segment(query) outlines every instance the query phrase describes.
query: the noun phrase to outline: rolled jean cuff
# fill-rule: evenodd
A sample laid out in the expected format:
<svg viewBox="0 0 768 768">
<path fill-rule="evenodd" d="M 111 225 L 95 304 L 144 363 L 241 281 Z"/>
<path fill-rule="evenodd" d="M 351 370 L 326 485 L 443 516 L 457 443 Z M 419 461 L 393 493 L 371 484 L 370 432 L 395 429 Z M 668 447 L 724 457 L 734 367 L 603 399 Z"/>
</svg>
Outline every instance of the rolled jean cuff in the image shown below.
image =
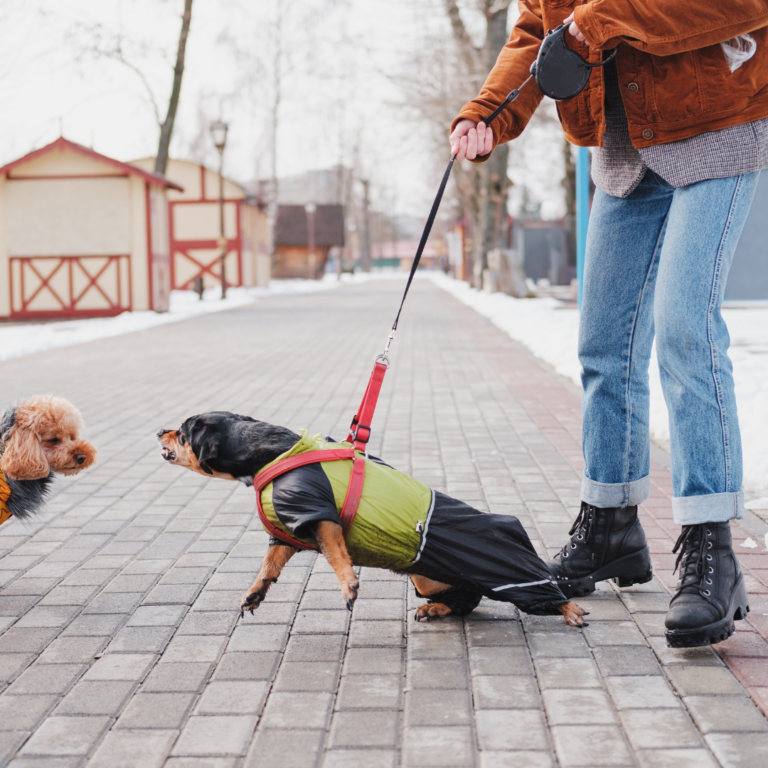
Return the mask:
<svg viewBox="0 0 768 768">
<path fill-rule="evenodd" d="M 691 525 L 712 522 L 723 522 L 744 517 L 744 504 L 743 491 L 672 498 L 673 519 L 677 525 Z"/>
<path fill-rule="evenodd" d="M 638 505 L 647 499 L 650 494 L 650 476 L 648 475 L 640 479 L 624 483 L 602 483 L 589 479 L 584 475 L 582 479 L 581 492 L 581 500 L 593 506 L 603 508 L 616 507 L 620 508 Z"/>
</svg>

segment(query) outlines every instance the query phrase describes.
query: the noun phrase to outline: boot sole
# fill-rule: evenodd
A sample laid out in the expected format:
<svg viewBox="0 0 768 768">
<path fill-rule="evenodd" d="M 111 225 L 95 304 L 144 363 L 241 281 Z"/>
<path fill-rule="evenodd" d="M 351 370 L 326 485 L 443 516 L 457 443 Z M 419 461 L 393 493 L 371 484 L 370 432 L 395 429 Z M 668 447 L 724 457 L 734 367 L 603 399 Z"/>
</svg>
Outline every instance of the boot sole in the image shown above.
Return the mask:
<svg viewBox="0 0 768 768">
<path fill-rule="evenodd" d="M 728 613 L 723 619 L 704 627 L 687 630 L 666 630 L 665 635 L 668 647 L 675 648 L 688 648 L 705 646 L 721 642 L 729 638 L 735 631 L 734 621 L 745 619 L 749 611 L 747 590 L 742 574 L 737 582 L 732 594 Z"/>
<path fill-rule="evenodd" d="M 557 579 L 557 584 L 566 597 L 582 597 L 591 594 L 595 591 L 597 582 L 613 579 L 616 584 L 622 588 L 649 582 L 653 576 L 649 547 L 645 546 L 642 550 L 614 561 L 606 565 L 587 576 L 577 579 Z"/>
</svg>

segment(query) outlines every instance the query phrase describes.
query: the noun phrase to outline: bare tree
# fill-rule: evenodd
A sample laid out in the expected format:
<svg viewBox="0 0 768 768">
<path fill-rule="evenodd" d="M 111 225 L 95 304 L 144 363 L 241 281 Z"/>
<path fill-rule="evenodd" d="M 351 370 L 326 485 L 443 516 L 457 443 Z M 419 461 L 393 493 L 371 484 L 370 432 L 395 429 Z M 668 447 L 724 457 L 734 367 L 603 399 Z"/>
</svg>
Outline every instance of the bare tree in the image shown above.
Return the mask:
<svg viewBox="0 0 768 768">
<path fill-rule="evenodd" d="M 169 148 L 180 97 L 186 52 L 186 45 L 190 28 L 192 12 L 192 0 L 184 0 L 184 11 L 182 17 L 182 24 L 178 43 L 173 83 L 166 116 L 160 127 L 160 135 L 155 165 L 155 173 L 165 174 L 169 153 Z"/>
<path fill-rule="evenodd" d="M 120 31 L 114 32 L 100 24 L 90 25 L 76 24 L 68 32 L 67 37 L 77 50 L 78 58 L 91 57 L 115 61 L 124 66 L 136 75 L 142 85 L 160 131 L 154 171 L 161 174 L 165 173 L 169 156 L 169 149 L 180 98 L 186 55 L 186 46 L 190 30 L 193 0 L 184 0 L 184 9 L 182 15 L 182 23 L 177 46 L 172 86 L 165 119 L 161 120 L 160 104 L 147 76 L 139 62 L 158 51 L 144 40 L 127 40 Z M 130 50 L 130 54 L 126 53 L 126 47 Z"/>
<path fill-rule="evenodd" d="M 457 168 L 457 190 L 465 215 L 469 222 L 473 268 L 473 285 L 480 286 L 483 272 L 488 266 L 487 255 L 490 250 L 503 246 L 507 227 L 507 195 L 510 183 L 507 173 L 510 148 L 505 144 L 497 147 L 489 159 L 483 164 Z M 474 96 L 487 75 L 508 38 L 507 25 L 508 10 L 511 0 L 476 0 L 476 7 L 485 19 L 486 30 L 482 45 L 474 44 L 463 20 L 456 0 L 444 0 L 445 11 L 450 21 L 454 40 L 465 75 L 464 81 L 471 86 Z"/>
<path fill-rule="evenodd" d="M 268 195 L 268 235 L 270 254 L 274 260 L 275 254 L 275 237 L 278 209 L 279 188 L 278 173 L 278 137 L 280 109 L 283 94 L 284 46 L 284 28 L 285 2 L 278 2 L 276 10 L 273 39 L 274 47 L 272 61 L 272 88 L 270 132 L 270 181 Z"/>
<path fill-rule="evenodd" d="M 575 258 L 576 250 L 576 166 L 572 152 L 572 145 L 563 137 L 563 151 L 564 173 L 562 184 L 564 192 L 565 210 L 565 218 L 568 229 L 568 248 L 571 256 Z"/>
</svg>

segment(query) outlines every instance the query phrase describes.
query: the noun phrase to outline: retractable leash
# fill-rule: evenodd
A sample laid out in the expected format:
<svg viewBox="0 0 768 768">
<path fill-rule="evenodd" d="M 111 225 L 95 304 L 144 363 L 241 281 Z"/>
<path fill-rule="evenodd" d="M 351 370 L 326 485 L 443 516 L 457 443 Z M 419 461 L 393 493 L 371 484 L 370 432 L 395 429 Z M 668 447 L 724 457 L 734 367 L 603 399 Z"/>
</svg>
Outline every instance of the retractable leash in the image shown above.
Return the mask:
<svg viewBox="0 0 768 768">
<path fill-rule="evenodd" d="M 593 69 L 609 63 L 616 56 L 616 49 L 603 61 L 596 63 L 589 63 L 566 45 L 565 36 L 568 25 L 563 25 L 548 31 L 541 45 L 536 59 L 530 69 L 531 74 L 520 86 L 509 93 L 501 105 L 484 120 L 487 128 L 518 97 L 521 90 L 534 78 L 545 95 L 557 101 L 568 100 L 578 95 L 585 87 Z M 352 422 L 346 442 L 353 444 L 356 450 L 366 452 L 371 433 L 371 425 L 377 402 L 389 361 L 388 355 L 398 324 L 402 310 L 429 236 L 457 155 L 453 154 L 450 159 L 443 176 L 424 228 L 413 262 L 398 311 L 383 352 L 376 356 L 372 373 L 360 406 Z"/>
</svg>

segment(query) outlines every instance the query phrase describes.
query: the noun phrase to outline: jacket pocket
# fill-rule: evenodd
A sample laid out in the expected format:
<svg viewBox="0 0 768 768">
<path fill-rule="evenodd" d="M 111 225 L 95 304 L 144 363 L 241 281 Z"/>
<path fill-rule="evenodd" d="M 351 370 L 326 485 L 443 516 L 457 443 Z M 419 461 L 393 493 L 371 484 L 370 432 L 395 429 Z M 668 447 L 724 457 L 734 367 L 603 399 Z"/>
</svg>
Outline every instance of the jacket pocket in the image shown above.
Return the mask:
<svg viewBox="0 0 768 768">
<path fill-rule="evenodd" d="M 710 46 L 698 51 L 700 70 L 702 74 L 702 100 L 707 113 L 732 112 L 734 108 L 745 109 L 752 98 L 768 86 L 768 38 L 765 30 L 757 30 L 754 34 L 757 44 L 756 54 L 735 71 L 731 71 L 720 45 Z"/>
<path fill-rule="evenodd" d="M 689 51 L 668 56 L 648 56 L 652 68 L 653 96 L 653 106 L 659 121 L 667 123 L 673 123 L 701 115 L 705 110 L 701 90 L 701 76 L 697 51 Z"/>
</svg>

